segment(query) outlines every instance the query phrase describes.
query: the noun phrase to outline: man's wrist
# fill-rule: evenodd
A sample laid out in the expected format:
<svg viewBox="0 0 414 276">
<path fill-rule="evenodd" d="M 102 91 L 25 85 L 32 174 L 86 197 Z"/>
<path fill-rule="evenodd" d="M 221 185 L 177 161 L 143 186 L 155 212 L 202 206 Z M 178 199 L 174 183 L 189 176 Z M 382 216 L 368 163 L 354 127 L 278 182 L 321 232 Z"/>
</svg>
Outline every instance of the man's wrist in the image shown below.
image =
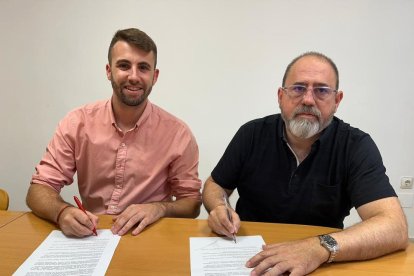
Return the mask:
<svg viewBox="0 0 414 276">
<path fill-rule="evenodd" d="M 226 207 L 225 203 L 220 203 L 216 205 L 215 206 L 211 211 L 212 211 L 220 207 L 226 208 Z"/>
<path fill-rule="evenodd" d="M 68 204 L 64 206 L 63 206 L 58 213 L 55 221 L 56 225 L 59 225 L 59 219 L 61 218 L 62 214 L 67 208 L 72 207 L 74 206 Z"/>
<path fill-rule="evenodd" d="M 330 263 L 333 262 L 336 256 L 340 249 L 339 245 L 335 239 L 330 235 L 329 234 L 319 235 L 320 244 L 329 254 L 328 261 L 327 259 L 326 263 Z"/>
<path fill-rule="evenodd" d="M 170 202 L 153 202 L 160 208 L 161 212 L 161 216 L 159 217 L 170 217 L 171 215 L 170 206 Z"/>
</svg>

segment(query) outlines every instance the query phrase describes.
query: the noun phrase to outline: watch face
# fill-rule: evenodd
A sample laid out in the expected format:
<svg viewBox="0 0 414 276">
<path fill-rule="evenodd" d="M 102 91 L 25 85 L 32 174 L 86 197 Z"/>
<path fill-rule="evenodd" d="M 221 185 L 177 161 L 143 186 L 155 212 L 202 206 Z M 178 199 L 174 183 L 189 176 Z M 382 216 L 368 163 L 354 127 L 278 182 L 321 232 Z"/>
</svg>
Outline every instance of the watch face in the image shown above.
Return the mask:
<svg viewBox="0 0 414 276">
<path fill-rule="evenodd" d="M 330 249 L 333 249 L 337 247 L 338 245 L 335 239 L 333 238 L 329 235 L 322 235 L 320 236 L 321 242 L 321 243 L 326 244 L 324 245 Z"/>
<path fill-rule="evenodd" d="M 336 245 L 337 244 L 335 240 L 330 236 L 325 236 L 325 239 L 324 239 L 327 244 L 332 247 Z"/>
</svg>

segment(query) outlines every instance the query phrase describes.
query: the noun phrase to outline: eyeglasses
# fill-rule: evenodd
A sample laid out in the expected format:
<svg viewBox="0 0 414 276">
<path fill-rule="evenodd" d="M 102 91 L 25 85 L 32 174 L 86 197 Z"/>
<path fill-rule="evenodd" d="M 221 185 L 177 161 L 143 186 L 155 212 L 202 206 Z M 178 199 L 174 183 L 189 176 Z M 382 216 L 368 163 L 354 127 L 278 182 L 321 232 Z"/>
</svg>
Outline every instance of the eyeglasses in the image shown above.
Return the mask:
<svg viewBox="0 0 414 276">
<path fill-rule="evenodd" d="M 308 87 L 304 85 L 291 85 L 286 87 L 282 87 L 283 90 L 287 92 L 287 93 L 290 97 L 295 98 L 303 97 L 307 92 L 310 89 L 315 97 L 320 100 L 323 100 L 329 97 L 332 93 L 337 92 L 337 91 L 332 88 L 325 86 Z"/>
</svg>

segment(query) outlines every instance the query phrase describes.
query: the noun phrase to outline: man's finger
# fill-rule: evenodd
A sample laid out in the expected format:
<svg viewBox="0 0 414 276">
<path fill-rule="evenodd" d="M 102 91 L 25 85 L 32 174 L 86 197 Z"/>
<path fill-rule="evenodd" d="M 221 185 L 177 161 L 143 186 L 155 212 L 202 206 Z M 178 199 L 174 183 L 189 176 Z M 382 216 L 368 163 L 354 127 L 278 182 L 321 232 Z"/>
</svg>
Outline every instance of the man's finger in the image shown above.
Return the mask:
<svg viewBox="0 0 414 276">
<path fill-rule="evenodd" d="M 143 219 L 132 232 L 132 236 L 133 234 L 134 236 L 139 234 L 139 233 L 143 231 L 148 224 L 146 219 Z"/>
</svg>

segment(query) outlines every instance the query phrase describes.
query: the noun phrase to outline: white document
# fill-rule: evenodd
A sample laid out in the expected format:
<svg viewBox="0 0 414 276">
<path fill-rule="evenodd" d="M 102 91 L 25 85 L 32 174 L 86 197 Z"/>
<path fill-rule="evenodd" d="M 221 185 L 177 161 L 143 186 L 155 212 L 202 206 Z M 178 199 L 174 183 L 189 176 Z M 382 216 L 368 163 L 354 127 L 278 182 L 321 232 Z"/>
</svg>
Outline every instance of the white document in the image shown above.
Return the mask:
<svg viewBox="0 0 414 276">
<path fill-rule="evenodd" d="M 246 268 L 245 264 L 249 259 L 262 250 L 262 246 L 265 242 L 261 236 L 237 236 L 237 244 L 232 239 L 221 237 L 190 237 L 190 249 L 191 275 L 195 276 L 242 275 L 249 275 L 252 269 Z"/>
<path fill-rule="evenodd" d="M 121 237 L 113 234 L 109 229 L 105 230 L 97 230 L 98 236 L 91 236 L 83 238 L 71 238 L 67 237 L 60 231 L 56 230 L 52 231 L 46 239 L 42 243 L 18 269 L 13 275 L 104 275 Z"/>
</svg>

